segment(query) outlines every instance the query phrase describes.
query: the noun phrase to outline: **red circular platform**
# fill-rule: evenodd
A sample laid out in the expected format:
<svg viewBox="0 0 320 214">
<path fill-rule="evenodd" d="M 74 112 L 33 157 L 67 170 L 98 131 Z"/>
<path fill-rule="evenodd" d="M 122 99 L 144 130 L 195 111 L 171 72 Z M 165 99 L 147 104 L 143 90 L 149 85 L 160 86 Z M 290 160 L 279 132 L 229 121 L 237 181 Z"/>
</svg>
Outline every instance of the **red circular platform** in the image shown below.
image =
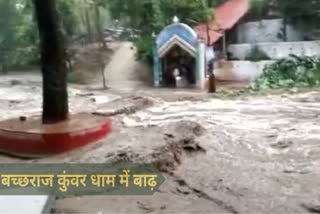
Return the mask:
<svg viewBox="0 0 320 214">
<path fill-rule="evenodd" d="M 107 118 L 89 114 L 78 114 L 70 117 L 70 119 L 63 122 L 50 125 L 42 125 L 40 117 L 33 117 L 29 118 L 25 121 L 22 121 L 18 118 L 0 122 L 0 151 L 8 154 L 25 157 L 40 157 L 58 154 L 73 150 L 95 142 L 105 137 L 111 130 L 111 121 Z"/>
</svg>

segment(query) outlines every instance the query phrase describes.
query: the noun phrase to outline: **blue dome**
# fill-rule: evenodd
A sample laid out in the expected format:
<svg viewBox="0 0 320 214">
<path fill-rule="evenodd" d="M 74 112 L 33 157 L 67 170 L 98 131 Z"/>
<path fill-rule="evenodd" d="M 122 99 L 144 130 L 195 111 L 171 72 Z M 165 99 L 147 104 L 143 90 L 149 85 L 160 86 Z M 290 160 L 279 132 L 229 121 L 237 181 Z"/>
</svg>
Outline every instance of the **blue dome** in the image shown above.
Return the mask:
<svg viewBox="0 0 320 214">
<path fill-rule="evenodd" d="M 190 45 L 195 48 L 196 48 L 198 40 L 197 39 L 197 35 L 193 29 L 187 25 L 182 23 L 174 23 L 164 28 L 158 36 L 156 42 L 158 50 L 159 49 L 163 47 L 169 40 L 175 36 L 178 36 Z"/>
</svg>

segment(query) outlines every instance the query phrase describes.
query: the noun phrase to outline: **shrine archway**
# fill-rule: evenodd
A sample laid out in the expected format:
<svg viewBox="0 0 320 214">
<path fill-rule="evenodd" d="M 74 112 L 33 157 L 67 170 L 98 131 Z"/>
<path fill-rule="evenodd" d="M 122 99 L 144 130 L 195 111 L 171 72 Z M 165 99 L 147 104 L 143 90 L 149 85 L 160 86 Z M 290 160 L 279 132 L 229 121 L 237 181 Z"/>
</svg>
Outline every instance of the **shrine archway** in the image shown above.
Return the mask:
<svg viewBox="0 0 320 214">
<path fill-rule="evenodd" d="M 173 73 L 177 68 L 179 71 L 179 75 L 186 80 L 188 86 L 195 86 L 202 87 L 205 77 L 205 45 L 198 40 L 198 37 L 194 30 L 186 24 L 176 22 L 164 28 L 157 37 L 154 52 L 154 82 L 155 86 L 174 86 L 175 78 Z"/>
</svg>

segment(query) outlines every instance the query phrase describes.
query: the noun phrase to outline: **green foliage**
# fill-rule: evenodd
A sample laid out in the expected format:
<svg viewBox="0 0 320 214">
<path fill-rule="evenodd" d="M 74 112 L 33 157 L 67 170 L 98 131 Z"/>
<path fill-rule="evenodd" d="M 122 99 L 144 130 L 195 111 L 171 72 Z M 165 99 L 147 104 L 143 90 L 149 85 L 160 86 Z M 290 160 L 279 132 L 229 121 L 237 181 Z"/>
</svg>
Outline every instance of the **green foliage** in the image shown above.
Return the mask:
<svg viewBox="0 0 320 214">
<path fill-rule="evenodd" d="M 311 87 L 320 86 L 320 59 L 318 58 L 305 57 L 301 58 L 296 56 L 291 56 L 291 58 L 278 60 L 278 61 L 270 65 L 265 67 L 264 74 L 250 87 L 254 90 L 262 90 L 283 88 L 304 87 Z"/>
<path fill-rule="evenodd" d="M 39 58 L 38 49 L 38 38 L 35 23 L 33 22 L 33 18 L 32 9 L 26 0 L 13 0 L 9 1 L 5 0 L 0 0 L 0 9 L 1 13 L 0 26 L 1 26 L 0 31 L 0 63 L 1 67 L 5 70 L 11 67 L 17 67 L 33 64 L 37 62 Z"/>
<path fill-rule="evenodd" d="M 1 49 L 5 49 L 12 45 L 14 43 L 15 37 L 15 24 L 17 20 L 17 17 L 18 13 L 15 7 L 15 2 L 13 1 L 0 0 L 0 9 L 1 13 L 0 26 L 0 45 Z"/>
<path fill-rule="evenodd" d="M 308 0 L 304 0 L 303 2 L 299 0 L 273 0 L 273 3 L 276 8 L 280 11 L 289 22 L 300 28 L 308 29 L 312 29 L 320 27 L 320 12 L 319 14 L 320 6 L 320 1 Z"/>
<path fill-rule="evenodd" d="M 251 0 L 251 17 L 259 19 L 261 19 L 265 16 L 266 16 L 270 8 L 270 1 L 264 0 Z"/>
<path fill-rule="evenodd" d="M 165 25 L 171 23 L 172 19 L 175 15 L 179 17 L 180 21 L 190 25 L 194 25 L 195 23 L 204 22 L 213 18 L 213 12 L 211 7 L 209 7 L 207 1 L 199 0 L 183 0 L 185 1 L 177 0 L 160 0 L 161 4 L 160 7 L 163 15 L 165 19 L 163 25 Z"/>
<path fill-rule="evenodd" d="M 34 17 L 32 0 L 0 0 L 0 57 L 0 71 L 12 68 L 18 68 L 31 65 L 39 64 L 39 42 L 37 26 Z M 97 5 L 102 10 L 101 18 L 106 19 L 106 8 L 108 1 L 104 0 L 57 0 L 57 7 L 60 17 L 64 34 L 69 45 L 71 45 L 76 39 L 85 37 L 86 28 L 86 24 L 84 20 L 85 12 L 84 8 L 88 9 L 89 18 L 93 20 L 94 12 L 94 5 Z"/>
<path fill-rule="evenodd" d="M 284 18 L 286 22 L 291 24 L 300 30 L 308 30 L 308 31 L 312 30 L 319 29 L 320 25 L 320 1 L 316 0 L 303 0 L 305 1 L 297 0 L 251 0 L 251 14 L 255 17 L 263 18 L 265 16 L 270 12 L 279 12 Z"/>
<path fill-rule="evenodd" d="M 259 49 L 259 47 L 258 46 L 254 46 L 250 51 L 246 57 L 246 60 L 257 62 L 258 61 L 266 60 L 270 60 L 270 58 L 263 50 Z"/>
<path fill-rule="evenodd" d="M 152 62 L 152 53 L 153 43 L 152 34 L 161 32 L 162 28 L 171 23 L 174 16 L 179 16 L 180 21 L 190 25 L 194 25 L 198 23 L 204 22 L 213 18 L 213 14 L 212 5 L 222 1 L 220 0 L 149 0 L 110 0 L 109 8 L 113 18 L 121 20 L 126 26 L 140 31 L 140 37 L 135 41 L 138 51 L 137 55 L 138 59 L 145 61 L 149 63 Z"/>
<path fill-rule="evenodd" d="M 146 37 L 142 37 L 135 41 L 135 45 L 137 49 L 136 57 L 143 62 L 144 62 L 150 65 L 153 63 L 153 49 L 154 39 L 150 36 L 144 36 Z"/>
<path fill-rule="evenodd" d="M 57 7 L 60 14 L 61 19 L 62 23 L 62 27 L 64 32 L 68 39 L 69 36 L 70 37 L 72 38 L 78 31 L 79 21 L 76 13 L 77 11 L 77 1 L 73 0 L 58 0 L 57 3 Z"/>
</svg>

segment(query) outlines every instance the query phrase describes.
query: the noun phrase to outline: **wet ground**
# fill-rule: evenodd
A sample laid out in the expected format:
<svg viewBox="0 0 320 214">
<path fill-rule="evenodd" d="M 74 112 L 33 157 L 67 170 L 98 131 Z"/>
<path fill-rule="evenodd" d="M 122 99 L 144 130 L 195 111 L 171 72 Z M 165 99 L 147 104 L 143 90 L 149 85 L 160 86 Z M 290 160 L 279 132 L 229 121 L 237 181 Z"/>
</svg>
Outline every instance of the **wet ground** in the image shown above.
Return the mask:
<svg viewBox="0 0 320 214">
<path fill-rule="evenodd" d="M 114 129 L 111 135 L 97 144 L 72 153 L 43 159 L 25 160 L 1 155 L 0 163 L 48 163 L 52 162 L 95 163 L 115 163 L 124 162 L 153 163 L 167 177 L 165 182 L 154 196 L 134 197 L 100 196 L 68 197 L 57 200 L 56 213 L 179 213 L 295 213 L 320 212 L 320 92 L 258 96 L 246 96 L 223 99 L 210 97 L 206 93 L 193 90 L 148 89 L 139 87 L 131 90 L 89 90 L 72 84 L 69 88 L 72 113 L 84 111 L 111 115 L 114 125 Z M 17 73 L 0 77 L 0 119 L 36 114 L 40 114 L 41 106 L 41 80 L 39 75 L 34 73 Z"/>
</svg>

